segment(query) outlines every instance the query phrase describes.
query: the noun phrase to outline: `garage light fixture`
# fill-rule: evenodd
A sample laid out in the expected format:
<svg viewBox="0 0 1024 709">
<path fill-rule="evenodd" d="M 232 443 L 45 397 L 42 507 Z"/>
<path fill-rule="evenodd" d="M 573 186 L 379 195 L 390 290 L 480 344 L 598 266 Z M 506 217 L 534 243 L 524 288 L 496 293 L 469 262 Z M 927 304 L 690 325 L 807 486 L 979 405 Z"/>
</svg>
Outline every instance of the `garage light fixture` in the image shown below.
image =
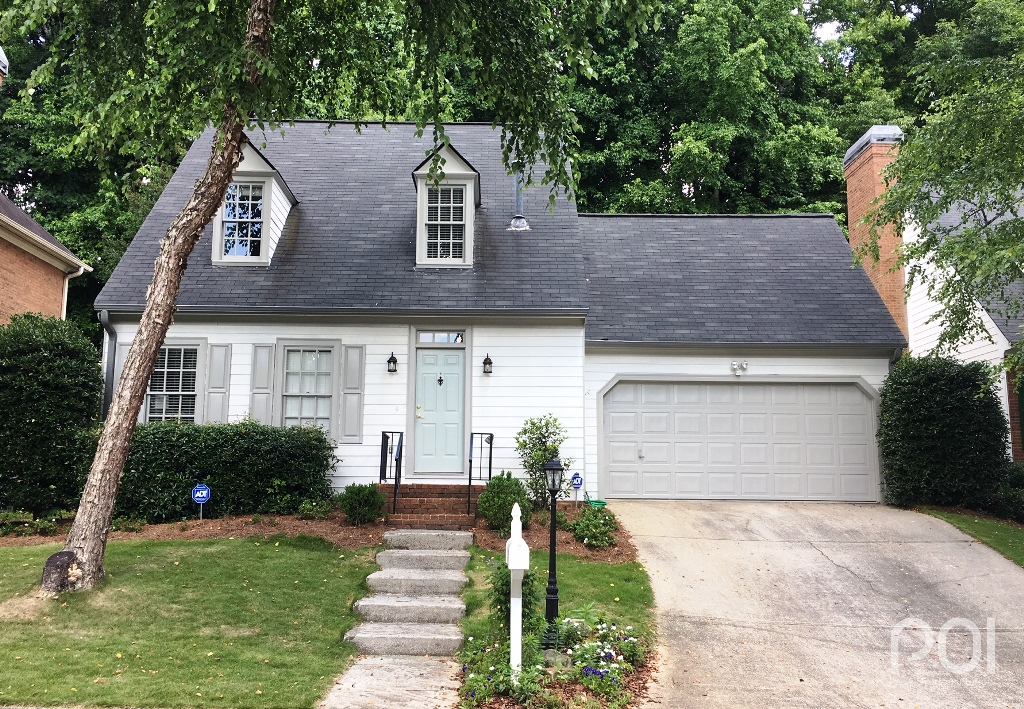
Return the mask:
<svg viewBox="0 0 1024 709">
<path fill-rule="evenodd" d="M 731 368 L 735 376 L 741 376 L 742 372 L 746 371 L 748 367 L 748 362 L 744 360 L 745 361 L 731 361 Z"/>
</svg>

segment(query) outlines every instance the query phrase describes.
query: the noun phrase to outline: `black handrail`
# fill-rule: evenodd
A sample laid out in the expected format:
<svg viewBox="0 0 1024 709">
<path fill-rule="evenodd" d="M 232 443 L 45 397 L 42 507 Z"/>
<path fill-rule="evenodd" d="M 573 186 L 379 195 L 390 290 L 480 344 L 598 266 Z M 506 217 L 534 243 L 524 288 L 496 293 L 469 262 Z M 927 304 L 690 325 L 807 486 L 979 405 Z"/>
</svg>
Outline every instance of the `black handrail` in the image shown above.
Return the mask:
<svg viewBox="0 0 1024 709">
<path fill-rule="evenodd" d="M 474 476 L 473 460 L 475 444 L 478 436 L 480 439 L 480 450 L 485 444 L 487 448 L 487 481 L 490 481 L 492 473 L 493 457 L 493 446 L 494 434 L 490 433 L 471 433 L 469 453 L 469 473 L 467 489 L 467 515 L 471 514 L 472 506 L 472 487 Z M 476 479 L 483 481 L 483 459 L 479 460 L 478 473 Z"/>
<path fill-rule="evenodd" d="M 402 455 L 404 432 L 395 432 L 383 431 L 382 435 L 380 473 L 380 482 L 385 483 L 389 479 L 393 479 L 393 497 L 392 514 L 397 514 L 397 506 L 398 492 L 401 481 Z"/>
</svg>

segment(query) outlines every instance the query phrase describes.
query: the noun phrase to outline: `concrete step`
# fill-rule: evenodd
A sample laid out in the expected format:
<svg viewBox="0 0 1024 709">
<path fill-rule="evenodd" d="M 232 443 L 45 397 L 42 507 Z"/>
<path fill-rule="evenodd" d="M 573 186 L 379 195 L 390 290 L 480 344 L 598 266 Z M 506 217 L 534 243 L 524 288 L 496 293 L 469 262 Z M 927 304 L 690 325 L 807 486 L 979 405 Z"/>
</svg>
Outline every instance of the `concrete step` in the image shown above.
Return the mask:
<svg viewBox="0 0 1024 709">
<path fill-rule="evenodd" d="M 461 571 L 465 568 L 470 556 L 469 551 L 453 550 L 392 549 L 379 552 L 376 557 L 377 564 L 383 569 L 455 570 Z"/>
<path fill-rule="evenodd" d="M 426 529 L 404 529 L 402 530 L 391 530 L 384 533 L 384 541 L 387 546 L 393 549 L 429 550 L 466 550 L 473 541 L 473 532 L 461 531 L 449 531 Z"/>
<path fill-rule="evenodd" d="M 404 595 L 459 595 L 467 581 L 466 575 L 459 571 L 428 571 L 409 569 L 387 569 L 372 573 L 366 579 L 371 590 L 378 593 L 386 593 Z"/>
<path fill-rule="evenodd" d="M 363 623 L 350 630 L 345 636 L 346 640 L 354 643 L 360 654 L 375 655 L 421 655 L 452 656 L 462 646 L 463 637 L 460 628 L 454 624 L 380 623 Z"/>
<path fill-rule="evenodd" d="M 457 623 L 465 615 L 465 605 L 461 598 L 454 596 L 410 596 L 390 594 L 376 594 L 357 601 L 354 608 L 365 621 L 381 623 Z"/>
</svg>

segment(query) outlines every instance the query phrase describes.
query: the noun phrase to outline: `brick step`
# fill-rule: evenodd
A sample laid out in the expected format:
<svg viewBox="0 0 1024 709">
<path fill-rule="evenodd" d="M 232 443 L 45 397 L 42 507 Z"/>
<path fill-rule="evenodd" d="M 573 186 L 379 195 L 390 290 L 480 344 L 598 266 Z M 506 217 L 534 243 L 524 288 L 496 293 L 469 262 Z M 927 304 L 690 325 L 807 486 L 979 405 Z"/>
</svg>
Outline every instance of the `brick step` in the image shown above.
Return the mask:
<svg viewBox="0 0 1024 709">
<path fill-rule="evenodd" d="M 389 515 L 387 522 L 389 526 L 398 529 L 420 530 L 424 529 L 455 530 L 469 531 L 475 527 L 476 519 L 474 515 L 441 513 L 431 514 L 421 514 L 400 513 Z"/>
<path fill-rule="evenodd" d="M 392 530 L 384 533 L 383 540 L 386 546 L 392 549 L 431 550 L 465 550 L 473 543 L 473 536 L 472 532 L 439 530 L 435 528 L 420 528 L 422 529 L 399 530 Z"/>
<path fill-rule="evenodd" d="M 357 601 L 354 608 L 366 622 L 409 623 L 458 623 L 465 614 L 465 603 L 457 596 L 411 596 L 392 594 L 376 594 Z"/>
<path fill-rule="evenodd" d="M 465 498 L 459 499 L 441 498 L 399 497 L 395 514 L 467 514 L 467 502 Z M 477 512 L 477 504 L 474 500 L 469 507 L 469 514 L 475 516 Z M 389 510 L 392 505 L 392 500 L 388 500 Z"/>
<path fill-rule="evenodd" d="M 420 497 L 466 499 L 467 494 L 466 483 L 456 484 L 443 484 L 409 483 L 404 482 L 399 485 L 399 498 L 406 497 Z M 381 491 L 390 498 L 393 493 L 393 483 L 379 483 L 378 486 Z M 473 484 L 470 494 L 474 500 L 484 491 L 485 485 Z"/>
<path fill-rule="evenodd" d="M 376 558 L 377 564 L 383 569 L 399 569 L 440 570 L 460 571 L 466 568 L 470 555 L 468 551 L 458 550 L 420 550 L 390 549 L 377 553 Z"/>
<path fill-rule="evenodd" d="M 346 640 L 354 643 L 361 654 L 376 655 L 419 655 L 452 656 L 462 646 L 463 636 L 459 625 L 451 624 L 381 623 L 363 623 L 350 630 L 345 636 Z"/>
</svg>

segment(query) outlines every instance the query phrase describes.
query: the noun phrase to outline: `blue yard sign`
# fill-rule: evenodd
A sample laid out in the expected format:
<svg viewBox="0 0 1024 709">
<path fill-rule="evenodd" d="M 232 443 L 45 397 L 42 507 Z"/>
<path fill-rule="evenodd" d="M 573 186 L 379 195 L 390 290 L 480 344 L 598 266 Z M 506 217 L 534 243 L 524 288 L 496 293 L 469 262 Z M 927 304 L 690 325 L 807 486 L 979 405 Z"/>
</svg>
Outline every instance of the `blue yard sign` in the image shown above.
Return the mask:
<svg viewBox="0 0 1024 709">
<path fill-rule="evenodd" d="M 574 489 L 577 490 L 581 489 L 583 485 L 583 479 L 579 473 L 574 473 L 571 478 L 571 484 Z"/>
<path fill-rule="evenodd" d="M 203 505 L 209 501 L 211 496 L 211 490 L 207 485 L 200 483 L 192 489 L 191 495 L 194 502 L 200 505 L 200 520 L 202 519 L 203 513 Z"/>
</svg>

